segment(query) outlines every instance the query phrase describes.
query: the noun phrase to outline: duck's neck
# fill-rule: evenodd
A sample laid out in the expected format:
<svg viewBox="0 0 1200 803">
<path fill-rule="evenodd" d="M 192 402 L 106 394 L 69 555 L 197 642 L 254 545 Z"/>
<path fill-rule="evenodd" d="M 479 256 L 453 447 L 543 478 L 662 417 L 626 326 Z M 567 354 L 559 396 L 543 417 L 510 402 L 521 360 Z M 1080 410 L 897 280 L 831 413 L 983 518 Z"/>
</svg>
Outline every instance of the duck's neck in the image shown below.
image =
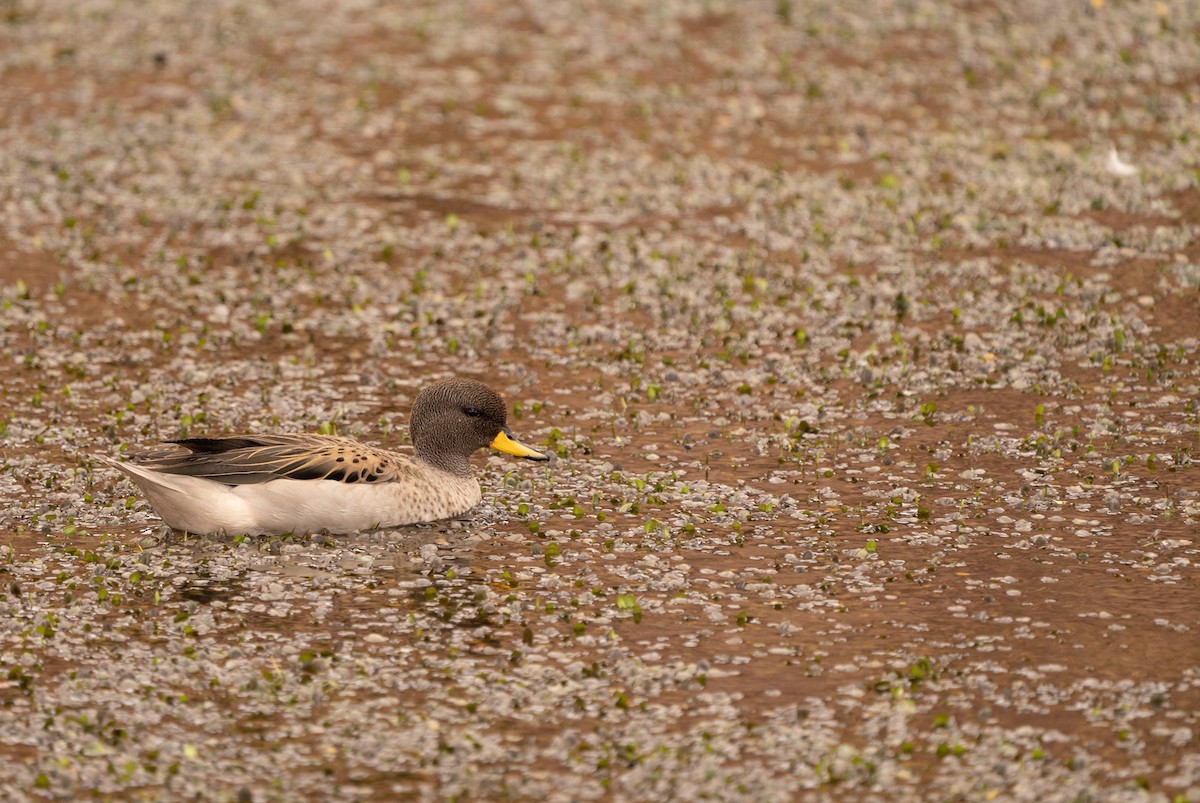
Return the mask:
<svg viewBox="0 0 1200 803">
<path fill-rule="evenodd" d="M 442 471 L 461 478 L 468 478 L 474 475 L 468 455 L 454 454 L 428 449 L 424 449 L 418 444 L 415 448 L 416 457 Z"/>
</svg>

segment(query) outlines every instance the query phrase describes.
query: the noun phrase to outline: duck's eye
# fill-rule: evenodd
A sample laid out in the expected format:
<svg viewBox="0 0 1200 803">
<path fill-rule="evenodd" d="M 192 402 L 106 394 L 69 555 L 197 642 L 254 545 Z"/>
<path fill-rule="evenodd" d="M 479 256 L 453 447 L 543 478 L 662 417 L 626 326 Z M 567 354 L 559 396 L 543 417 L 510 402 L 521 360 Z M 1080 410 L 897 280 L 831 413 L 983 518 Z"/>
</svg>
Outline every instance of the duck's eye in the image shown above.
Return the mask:
<svg viewBox="0 0 1200 803">
<path fill-rule="evenodd" d="M 467 416 L 474 417 L 478 417 L 482 414 L 479 409 L 474 407 L 467 407 L 462 410 Z"/>
</svg>

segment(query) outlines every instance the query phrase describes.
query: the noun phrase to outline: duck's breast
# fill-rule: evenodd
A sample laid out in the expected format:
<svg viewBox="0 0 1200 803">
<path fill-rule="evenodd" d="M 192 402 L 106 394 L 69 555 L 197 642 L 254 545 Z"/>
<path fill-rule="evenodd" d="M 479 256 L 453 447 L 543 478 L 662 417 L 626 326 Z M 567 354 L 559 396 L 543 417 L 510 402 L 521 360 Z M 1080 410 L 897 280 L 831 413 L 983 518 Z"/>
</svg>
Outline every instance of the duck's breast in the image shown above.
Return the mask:
<svg viewBox="0 0 1200 803">
<path fill-rule="evenodd" d="M 255 513 L 255 529 L 261 532 L 301 532 L 327 530 L 332 533 L 344 533 L 376 527 L 388 527 L 436 520 L 463 514 L 482 500 L 478 482 L 473 478 L 462 478 L 440 472 L 422 473 L 416 476 L 408 476 L 403 481 L 375 483 L 348 483 L 329 480 L 299 480 L 281 479 L 259 484 L 237 486 L 231 489 Z"/>
</svg>

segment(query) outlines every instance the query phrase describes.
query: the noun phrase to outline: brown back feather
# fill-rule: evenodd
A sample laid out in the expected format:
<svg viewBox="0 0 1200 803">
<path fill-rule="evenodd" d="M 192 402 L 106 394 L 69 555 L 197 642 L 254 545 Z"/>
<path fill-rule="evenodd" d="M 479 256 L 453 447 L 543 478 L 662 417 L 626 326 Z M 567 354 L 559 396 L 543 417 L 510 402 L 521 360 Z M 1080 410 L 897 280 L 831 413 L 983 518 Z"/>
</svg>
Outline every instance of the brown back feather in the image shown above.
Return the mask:
<svg viewBox="0 0 1200 803">
<path fill-rule="evenodd" d="M 149 468 L 167 473 L 201 477 L 230 485 L 261 483 L 280 478 L 307 480 L 322 479 L 349 483 L 364 482 L 373 483 L 395 481 L 411 473 L 407 457 L 361 444 L 346 438 L 312 435 L 265 435 L 198 438 L 170 441 L 191 451 L 151 457 L 145 464 Z"/>
</svg>

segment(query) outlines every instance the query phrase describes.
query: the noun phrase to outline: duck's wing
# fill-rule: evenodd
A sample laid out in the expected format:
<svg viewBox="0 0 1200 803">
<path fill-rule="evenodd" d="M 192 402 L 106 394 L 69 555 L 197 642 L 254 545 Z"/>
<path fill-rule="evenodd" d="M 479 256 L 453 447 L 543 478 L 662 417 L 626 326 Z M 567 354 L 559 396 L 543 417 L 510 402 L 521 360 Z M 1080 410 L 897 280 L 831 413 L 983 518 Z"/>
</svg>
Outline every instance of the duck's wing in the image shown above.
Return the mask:
<svg viewBox="0 0 1200 803">
<path fill-rule="evenodd" d="M 255 484 L 282 478 L 302 480 L 328 480 L 349 483 L 365 482 L 374 483 L 401 480 L 412 473 L 412 463 L 406 456 L 368 446 L 346 438 L 312 435 L 243 435 L 238 436 L 190 438 L 168 442 L 185 447 L 189 451 L 154 455 L 141 464 L 147 468 L 166 473 L 201 477 L 229 485 Z"/>
</svg>

